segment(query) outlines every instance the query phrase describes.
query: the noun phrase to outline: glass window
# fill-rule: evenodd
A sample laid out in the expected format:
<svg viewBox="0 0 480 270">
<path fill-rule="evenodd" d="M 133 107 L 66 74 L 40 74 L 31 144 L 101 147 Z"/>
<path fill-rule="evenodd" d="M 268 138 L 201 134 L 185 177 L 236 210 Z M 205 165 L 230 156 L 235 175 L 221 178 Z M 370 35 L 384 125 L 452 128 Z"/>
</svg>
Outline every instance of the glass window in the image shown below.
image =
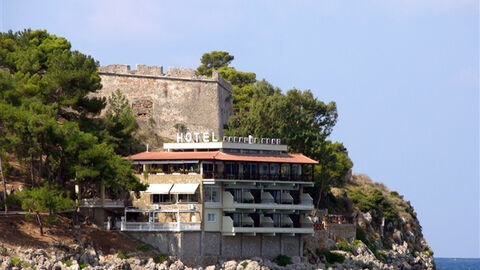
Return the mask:
<svg viewBox="0 0 480 270">
<path fill-rule="evenodd" d="M 210 222 L 215 222 L 216 220 L 216 215 L 213 213 L 208 213 L 207 216 L 207 221 Z"/>
<path fill-rule="evenodd" d="M 178 202 L 181 203 L 197 203 L 198 201 L 198 193 L 194 193 L 196 194 L 178 194 Z"/>
<path fill-rule="evenodd" d="M 173 195 L 169 194 L 152 194 L 152 203 L 170 203 L 174 201 Z"/>
<path fill-rule="evenodd" d="M 208 202 L 220 202 L 220 187 L 212 186 L 214 187 L 205 187 L 204 189 L 205 197 L 205 201 Z"/>
</svg>

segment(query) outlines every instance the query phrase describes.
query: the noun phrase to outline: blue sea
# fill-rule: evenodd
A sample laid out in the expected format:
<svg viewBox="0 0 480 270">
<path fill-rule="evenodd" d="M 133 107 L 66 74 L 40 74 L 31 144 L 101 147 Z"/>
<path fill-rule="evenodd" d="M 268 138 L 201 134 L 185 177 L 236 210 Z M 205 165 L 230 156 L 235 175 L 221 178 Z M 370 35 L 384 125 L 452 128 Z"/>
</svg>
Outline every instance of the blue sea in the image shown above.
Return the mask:
<svg viewBox="0 0 480 270">
<path fill-rule="evenodd" d="M 437 268 L 437 270 L 480 270 L 480 258 L 434 258 Z"/>
</svg>

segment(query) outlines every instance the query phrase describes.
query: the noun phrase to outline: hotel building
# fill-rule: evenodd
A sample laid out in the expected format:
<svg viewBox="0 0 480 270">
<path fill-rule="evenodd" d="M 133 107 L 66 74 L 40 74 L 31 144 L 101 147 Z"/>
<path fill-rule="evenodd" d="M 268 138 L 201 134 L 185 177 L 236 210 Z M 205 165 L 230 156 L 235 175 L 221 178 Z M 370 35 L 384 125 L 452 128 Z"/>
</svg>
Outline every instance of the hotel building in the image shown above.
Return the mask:
<svg viewBox="0 0 480 270">
<path fill-rule="evenodd" d="M 251 257 L 255 256 L 272 257 L 282 254 L 293 256 L 303 256 L 303 239 L 314 234 L 313 225 L 309 217 L 314 208 L 313 199 L 303 188 L 313 186 L 313 167 L 317 162 L 301 154 L 287 153 L 287 146 L 279 144 L 280 140 L 259 140 L 252 138 L 234 138 L 224 137 L 223 141 L 210 141 L 209 137 L 204 138 L 207 142 L 195 142 L 191 135 L 185 140 L 181 137 L 177 138 L 177 143 L 164 143 L 165 152 L 143 152 L 130 157 L 133 161 L 137 175 L 143 183 L 149 184 L 148 189 L 132 200 L 130 208 L 126 206 L 120 224 L 120 230 L 151 244 L 166 253 L 176 255 L 184 259 L 198 257 L 204 258 L 212 257 L 212 261 L 220 257 L 225 258 Z"/>
</svg>

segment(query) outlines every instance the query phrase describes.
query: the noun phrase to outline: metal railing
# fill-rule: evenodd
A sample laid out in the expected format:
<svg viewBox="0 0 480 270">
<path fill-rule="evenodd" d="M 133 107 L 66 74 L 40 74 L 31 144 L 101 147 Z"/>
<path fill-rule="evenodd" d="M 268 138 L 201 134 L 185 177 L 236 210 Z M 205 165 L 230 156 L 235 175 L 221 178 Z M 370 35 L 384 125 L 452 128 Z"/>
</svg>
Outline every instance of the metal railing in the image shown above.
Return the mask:
<svg viewBox="0 0 480 270">
<path fill-rule="evenodd" d="M 234 174 L 220 173 L 209 171 L 203 171 L 203 178 L 211 179 L 212 178 L 222 179 L 237 180 L 269 180 L 292 181 L 311 181 L 311 175 L 284 175 L 265 173 L 267 174 L 255 173 L 238 173 Z"/>
<path fill-rule="evenodd" d="M 105 207 L 109 208 L 118 207 L 125 207 L 125 204 L 123 200 L 104 199 L 103 204 L 101 199 L 81 199 L 79 203 L 80 208 L 81 207 Z"/>
<path fill-rule="evenodd" d="M 170 222 L 166 223 L 152 222 L 131 222 L 121 221 L 121 230 L 124 231 L 200 231 L 201 227 L 200 222 Z"/>
</svg>

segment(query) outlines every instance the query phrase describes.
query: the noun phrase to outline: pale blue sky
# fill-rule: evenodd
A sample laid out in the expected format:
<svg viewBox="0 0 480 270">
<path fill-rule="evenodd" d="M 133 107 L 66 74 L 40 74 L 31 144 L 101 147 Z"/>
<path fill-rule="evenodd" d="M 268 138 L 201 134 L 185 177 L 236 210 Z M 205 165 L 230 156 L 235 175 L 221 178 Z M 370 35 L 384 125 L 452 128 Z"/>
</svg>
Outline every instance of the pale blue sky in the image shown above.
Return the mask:
<svg viewBox="0 0 480 270">
<path fill-rule="evenodd" d="M 332 1 L 109 1 L 20 1 L 0 0 L 2 31 L 41 28 L 69 39 L 75 48 L 96 58 L 102 65 L 115 63 L 197 67 L 202 53 L 214 50 L 226 50 L 235 56 L 234 67 L 253 72 L 285 90 L 293 87 L 312 90 L 320 100 L 337 102 L 340 118 L 331 139 L 342 141 L 347 147 L 354 162 L 354 172 L 367 174 L 404 195 L 415 207 L 427 240 L 438 257 L 480 257 L 479 241 L 479 6 L 476 0 Z"/>
</svg>

